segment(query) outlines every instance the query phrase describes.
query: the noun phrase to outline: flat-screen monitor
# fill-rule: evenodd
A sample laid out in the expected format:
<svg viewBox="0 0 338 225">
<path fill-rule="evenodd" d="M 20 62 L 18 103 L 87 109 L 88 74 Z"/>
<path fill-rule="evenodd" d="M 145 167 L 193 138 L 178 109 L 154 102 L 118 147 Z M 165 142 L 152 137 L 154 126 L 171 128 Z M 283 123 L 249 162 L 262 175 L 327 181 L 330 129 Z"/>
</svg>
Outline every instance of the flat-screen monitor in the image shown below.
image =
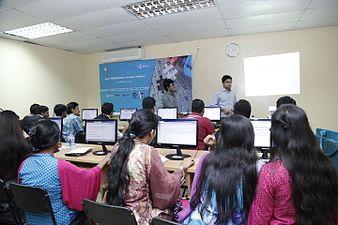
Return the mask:
<svg viewBox="0 0 338 225">
<path fill-rule="evenodd" d="M 218 107 L 206 107 L 205 106 L 204 111 L 203 117 L 205 117 L 212 121 L 216 122 L 220 121 L 221 117 L 221 109 Z"/>
<path fill-rule="evenodd" d="M 62 133 L 63 118 L 59 117 L 49 117 L 48 119 L 54 122 L 58 125 L 59 128 L 61 133 Z"/>
<path fill-rule="evenodd" d="M 86 120 L 85 123 L 85 138 L 87 143 L 97 144 L 101 144 L 103 149 L 98 151 L 93 152 L 93 154 L 98 155 L 104 155 L 108 153 L 108 152 L 105 145 L 112 145 L 116 143 L 117 141 L 117 120 Z"/>
<path fill-rule="evenodd" d="M 121 107 L 120 112 L 119 120 L 124 121 L 130 120 L 132 116 L 132 114 L 136 112 L 137 110 L 137 108 L 122 108 Z"/>
<path fill-rule="evenodd" d="M 175 107 L 171 107 L 169 108 L 158 108 L 157 113 L 157 115 L 161 117 L 163 119 L 177 119 L 177 108 Z"/>
<path fill-rule="evenodd" d="M 98 109 L 94 108 L 85 108 L 83 109 L 82 110 L 82 120 L 91 120 L 98 116 Z"/>
<path fill-rule="evenodd" d="M 271 120 L 269 119 L 251 119 L 251 123 L 252 123 L 255 135 L 254 146 L 260 149 L 263 153 L 263 158 L 267 158 L 267 151 L 269 150 L 270 146 L 270 136 Z"/>
<path fill-rule="evenodd" d="M 178 119 L 174 120 L 161 120 L 158 125 L 157 132 L 157 143 L 158 147 L 163 147 L 176 148 L 177 151 L 176 154 L 171 154 L 166 156 L 167 158 L 175 160 L 181 160 L 187 157 L 191 157 L 188 155 L 183 155 L 180 149 L 183 148 L 193 148 L 197 146 L 198 142 L 198 120 Z"/>
</svg>

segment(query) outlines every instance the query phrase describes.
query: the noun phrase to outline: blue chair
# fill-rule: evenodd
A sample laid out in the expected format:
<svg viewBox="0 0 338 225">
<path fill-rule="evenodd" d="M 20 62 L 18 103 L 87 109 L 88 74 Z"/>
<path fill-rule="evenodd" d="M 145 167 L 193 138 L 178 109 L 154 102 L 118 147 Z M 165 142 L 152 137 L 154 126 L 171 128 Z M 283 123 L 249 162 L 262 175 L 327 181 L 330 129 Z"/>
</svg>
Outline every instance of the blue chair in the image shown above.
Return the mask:
<svg viewBox="0 0 338 225">
<path fill-rule="evenodd" d="M 328 156 L 332 163 L 338 175 L 338 132 L 320 128 L 317 128 L 316 131 L 316 136 L 320 146 L 326 156 Z"/>
</svg>

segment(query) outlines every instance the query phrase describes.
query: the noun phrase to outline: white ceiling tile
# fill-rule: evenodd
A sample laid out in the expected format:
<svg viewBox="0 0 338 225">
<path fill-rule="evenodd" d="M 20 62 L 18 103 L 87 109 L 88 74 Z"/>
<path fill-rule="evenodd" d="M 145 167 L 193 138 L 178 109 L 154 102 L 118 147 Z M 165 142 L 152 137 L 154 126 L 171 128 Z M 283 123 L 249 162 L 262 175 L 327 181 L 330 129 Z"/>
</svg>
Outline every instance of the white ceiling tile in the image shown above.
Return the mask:
<svg viewBox="0 0 338 225">
<path fill-rule="evenodd" d="M 102 46 L 109 46 L 113 44 L 109 42 L 104 40 L 98 39 L 89 39 L 91 40 L 81 41 L 80 42 L 64 43 L 55 45 L 55 46 L 60 47 L 64 49 L 68 49 L 70 50 L 74 49 L 89 48 L 94 48 Z"/>
<path fill-rule="evenodd" d="M 226 24 L 228 28 L 247 27 L 253 26 L 257 26 L 273 24 L 279 24 L 292 22 L 296 23 L 302 14 L 302 12 L 292 12 L 288 13 L 283 13 L 277 14 L 263 15 L 250 17 L 231 19 L 226 19 Z"/>
<path fill-rule="evenodd" d="M 278 0 L 270 0 L 266 1 L 262 1 L 248 2 L 242 4 L 238 4 L 221 6 L 220 9 L 222 13 L 224 18 L 234 18 L 254 16 L 288 12 L 293 11 L 299 11 L 303 10 L 307 8 L 311 0 L 282 0 L 284 1 Z"/>
<path fill-rule="evenodd" d="M 102 10 L 76 16 L 59 20 L 56 20 L 55 23 L 66 26 L 69 28 L 74 29 L 80 31 L 85 29 L 89 29 L 99 27 L 126 22 L 138 20 L 137 18 L 131 15 L 121 8 L 112 8 L 110 9 Z"/>
<path fill-rule="evenodd" d="M 41 0 L 30 3 L 19 5 L 15 8 L 17 8 L 28 13 L 28 14 L 47 19 L 60 19 L 79 15 L 100 10 L 117 7 L 109 0 Z"/>
<path fill-rule="evenodd" d="M 124 6 L 129 4 L 144 1 L 142 0 L 112 0 L 112 2 L 118 6 Z"/>
<path fill-rule="evenodd" d="M 338 23 L 338 17 L 334 18 L 328 18 L 320 20 L 314 20 L 300 21 L 296 24 L 295 29 L 301 29 L 310 28 L 326 26 L 330 26 L 337 25 Z"/>
<path fill-rule="evenodd" d="M 44 44 L 59 45 L 57 44 L 69 43 L 80 42 L 89 40 L 95 38 L 81 33 L 79 32 L 70 32 L 68 33 L 67 33 L 56 35 L 53 36 L 40 38 L 32 40 L 32 42 L 34 42 Z"/>
<path fill-rule="evenodd" d="M 338 17 L 338 6 L 336 7 L 332 7 L 320 8 L 310 9 L 306 10 L 301 19 L 302 21 L 311 20 L 320 20 L 326 18 L 333 18 Z"/>
<path fill-rule="evenodd" d="M 310 5 L 309 8 L 320 8 L 325 7 L 338 6 L 338 0 L 313 0 Z"/>
<path fill-rule="evenodd" d="M 284 24 L 273 24 L 256 26 L 238 27 L 233 28 L 229 29 L 229 33 L 232 35 L 248 34 L 253 33 L 263 33 L 281 31 L 292 30 L 294 26 L 294 23 L 286 23 Z"/>
<path fill-rule="evenodd" d="M 0 8 L 2 4 L 3 5 L 4 5 L 12 7 L 16 7 L 16 6 L 24 4 L 34 2 L 39 0 L 23 0 L 25 1 L 21 0 L 0 0 Z"/>
<path fill-rule="evenodd" d="M 263 2 L 268 0 L 215 0 L 217 6 L 231 5 L 240 4 L 251 2 Z"/>
<path fill-rule="evenodd" d="M 191 33 L 178 33 L 176 34 L 174 33 L 168 36 L 168 37 L 176 42 L 184 41 L 199 40 L 210 38 L 225 37 L 229 35 L 229 32 L 226 30 L 222 30 L 224 31 L 209 32 Z"/>
<path fill-rule="evenodd" d="M 14 29 L 21 28 L 27 26 L 34 25 L 45 21 L 26 14 L 22 12 L 12 8 L 8 8 L 6 9 L 2 9 L 0 12 L 0 31 L 6 31 Z"/>
</svg>

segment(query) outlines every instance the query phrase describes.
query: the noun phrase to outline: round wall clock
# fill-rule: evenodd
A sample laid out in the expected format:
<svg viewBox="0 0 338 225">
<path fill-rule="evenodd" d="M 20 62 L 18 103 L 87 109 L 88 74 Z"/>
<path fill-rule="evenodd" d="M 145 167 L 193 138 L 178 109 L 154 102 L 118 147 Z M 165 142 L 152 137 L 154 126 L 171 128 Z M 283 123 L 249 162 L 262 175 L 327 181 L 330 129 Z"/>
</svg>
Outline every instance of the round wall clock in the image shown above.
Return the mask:
<svg viewBox="0 0 338 225">
<path fill-rule="evenodd" d="M 238 56 L 240 52 L 240 48 L 238 44 L 234 43 L 229 43 L 226 48 L 226 52 L 229 57 L 234 57 Z"/>
</svg>

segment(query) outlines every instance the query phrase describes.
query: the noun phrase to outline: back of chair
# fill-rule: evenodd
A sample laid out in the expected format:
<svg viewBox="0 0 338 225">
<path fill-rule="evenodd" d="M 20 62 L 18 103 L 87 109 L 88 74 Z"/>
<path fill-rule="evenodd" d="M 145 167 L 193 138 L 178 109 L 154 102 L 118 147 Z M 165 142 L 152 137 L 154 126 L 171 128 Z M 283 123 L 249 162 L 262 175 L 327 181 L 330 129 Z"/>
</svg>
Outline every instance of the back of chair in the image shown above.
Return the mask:
<svg viewBox="0 0 338 225">
<path fill-rule="evenodd" d="M 170 221 L 162 219 L 156 217 L 152 219 L 151 224 L 152 225 L 179 225 L 181 224 Z"/>
<path fill-rule="evenodd" d="M 82 204 L 87 217 L 93 225 L 137 225 L 137 223 L 134 215 L 131 209 L 124 207 L 123 207 L 108 205 L 103 204 L 86 199 L 85 199 Z"/>
<path fill-rule="evenodd" d="M 10 194 L 8 185 L 2 180 L 0 178 L 0 209 L 1 207 L 0 214 L 0 224 L 4 223 L 9 224 L 22 224 L 21 218 L 19 214 L 19 212 L 17 212 L 12 201 Z"/>
<path fill-rule="evenodd" d="M 49 196 L 46 190 L 45 190 L 41 188 L 28 186 L 14 183 L 10 183 L 10 191 L 13 197 L 13 199 L 15 206 L 23 210 L 23 211 L 37 213 L 46 213 L 50 214 L 53 224 L 57 225 L 56 224 L 55 216 L 54 215 Z"/>
</svg>

